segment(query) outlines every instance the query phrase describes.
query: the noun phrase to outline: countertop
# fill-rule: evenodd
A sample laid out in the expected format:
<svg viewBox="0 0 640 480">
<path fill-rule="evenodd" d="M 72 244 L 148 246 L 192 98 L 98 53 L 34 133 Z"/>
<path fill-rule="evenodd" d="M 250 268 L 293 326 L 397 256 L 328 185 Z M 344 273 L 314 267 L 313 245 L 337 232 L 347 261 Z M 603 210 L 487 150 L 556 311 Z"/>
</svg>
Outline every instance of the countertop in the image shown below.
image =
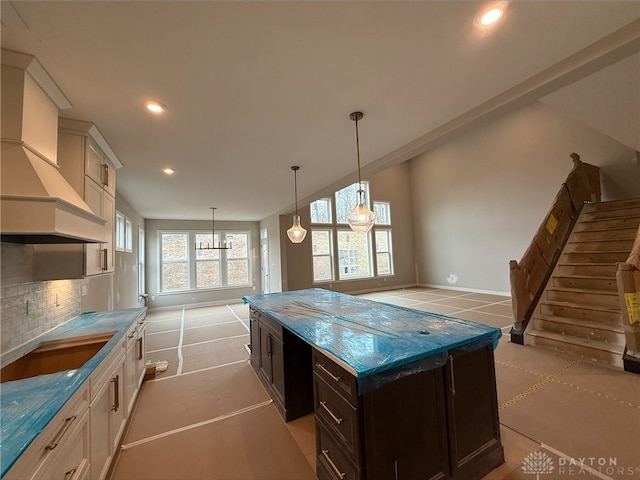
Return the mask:
<svg viewBox="0 0 640 480">
<path fill-rule="evenodd" d="M 357 378 L 361 392 L 377 388 L 384 383 L 403 376 L 443 366 L 447 363 L 449 351 L 454 349 L 473 350 L 486 346 L 496 347 L 502 332 L 498 328 L 439 314 L 411 309 L 317 288 L 302 290 L 242 297 L 244 301 L 265 313 L 311 345 L 335 359 Z"/>
<path fill-rule="evenodd" d="M 146 307 L 107 312 L 92 312 L 84 313 L 18 348 L 13 350 L 2 356 L 1 362 L 3 366 L 29 352 L 45 341 L 58 340 L 110 332 L 115 332 L 114 336 L 107 342 L 101 350 L 79 369 L 69 370 L 3 383 L 0 387 L 1 444 L 0 448 L 1 470 L 0 476 L 4 476 L 30 444 L 108 355 L 115 345 L 119 343 L 127 332 L 146 312 Z"/>
</svg>

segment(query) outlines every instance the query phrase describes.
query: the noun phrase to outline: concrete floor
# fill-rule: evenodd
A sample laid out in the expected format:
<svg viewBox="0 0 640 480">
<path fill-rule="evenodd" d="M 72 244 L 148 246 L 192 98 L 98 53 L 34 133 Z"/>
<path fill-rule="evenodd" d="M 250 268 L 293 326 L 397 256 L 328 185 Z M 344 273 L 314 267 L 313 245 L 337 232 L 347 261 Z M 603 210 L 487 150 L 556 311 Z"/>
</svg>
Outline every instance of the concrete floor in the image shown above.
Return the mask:
<svg viewBox="0 0 640 480">
<path fill-rule="evenodd" d="M 149 361 L 167 360 L 169 368 L 144 384 L 111 476 L 112 480 L 212 479 L 217 480 L 302 480 L 315 478 L 315 438 L 313 414 L 285 424 L 247 362 L 248 354 L 244 346 L 249 342 L 248 307 L 242 304 L 158 311 L 148 314 L 147 347 Z M 640 479 L 640 376 L 599 366 L 552 352 L 510 343 L 507 333 L 512 321 L 510 299 L 501 296 L 426 288 L 411 288 L 361 296 L 370 299 L 453 316 L 503 328 L 504 334 L 495 352 L 500 424 L 506 462 L 486 476 L 485 480 Z"/>
</svg>

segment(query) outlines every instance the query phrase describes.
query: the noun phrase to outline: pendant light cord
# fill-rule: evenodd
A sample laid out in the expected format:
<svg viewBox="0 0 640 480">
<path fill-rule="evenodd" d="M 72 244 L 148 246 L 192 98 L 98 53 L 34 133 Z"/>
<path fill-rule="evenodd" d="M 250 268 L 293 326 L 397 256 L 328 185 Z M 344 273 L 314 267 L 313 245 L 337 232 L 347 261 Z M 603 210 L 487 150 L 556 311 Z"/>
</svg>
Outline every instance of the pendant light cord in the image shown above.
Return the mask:
<svg viewBox="0 0 640 480">
<path fill-rule="evenodd" d="M 298 215 L 297 196 L 297 169 L 294 169 L 294 189 L 295 205 L 296 215 Z"/>
<path fill-rule="evenodd" d="M 358 176 L 359 189 L 362 190 L 361 173 L 360 157 L 359 144 L 358 122 L 358 118 L 356 116 L 355 120 L 356 130 L 356 140 L 357 154 Z"/>
</svg>

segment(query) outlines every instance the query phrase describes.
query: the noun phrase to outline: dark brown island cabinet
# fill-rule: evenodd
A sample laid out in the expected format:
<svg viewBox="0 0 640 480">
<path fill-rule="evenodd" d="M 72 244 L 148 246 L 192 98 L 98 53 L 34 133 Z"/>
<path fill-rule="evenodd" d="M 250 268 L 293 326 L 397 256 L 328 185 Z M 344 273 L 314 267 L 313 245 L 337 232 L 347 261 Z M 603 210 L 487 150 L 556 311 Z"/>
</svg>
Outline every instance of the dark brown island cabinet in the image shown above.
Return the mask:
<svg viewBox="0 0 640 480">
<path fill-rule="evenodd" d="M 402 335 L 412 340 L 429 329 L 429 319 L 434 317 L 440 331 L 447 321 L 458 332 L 479 324 L 384 304 L 384 318 L 397 314 L 402 320 L 401 332 L 388 330 L 389 321 L 367 320 L 367 313 L 375 302 L 316 289 L 304 291 L 254 296 L 244 298 L 250 305 L 251 365 L 286 422 L 314 412 L 316 432 L 316 473 L 319 480 L 361 480 L 480 479 L 505 461 L 500 438 L 493 351 L 493 346 L 500 334 L 494 332 L 494 341 L 478 340 L 477 333 L 455 348 L 437 351 L 436 359 L 408 357 L 405 362 L 394 358 L 389 342 L 399 342 Z M 358 353 L 372 358 L 376 373 L 360 378 L 363 368 L 351 350 L 361 350 L 353 335 L 365 335 L 364 345 L 372 350 Z M 417 334 L 408 328 L 407 317 L 412 312 L 419 320 Z M 355 316 L 345 315 L 345 299 L 349 302 L 347 312 L 357 308 L 362 313 Z M 340 304 L 335 310 L 327 306 L 326 296 Z M 396 364 L 387 369 L 383 363 L 391 358 Z M 317 307 L 312 303 L 315 298 L 323 306 Z"/>
</svg>

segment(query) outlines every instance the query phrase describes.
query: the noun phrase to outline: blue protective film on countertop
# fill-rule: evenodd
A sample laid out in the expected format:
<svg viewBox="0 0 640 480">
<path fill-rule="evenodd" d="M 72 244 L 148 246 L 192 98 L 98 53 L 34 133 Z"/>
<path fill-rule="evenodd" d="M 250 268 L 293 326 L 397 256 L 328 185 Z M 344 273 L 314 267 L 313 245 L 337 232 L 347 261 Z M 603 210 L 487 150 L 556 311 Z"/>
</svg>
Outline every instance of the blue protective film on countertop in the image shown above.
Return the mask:
<svg viewBox="0 0 640 480">
<path fill-rule="evenodd" d="M 1 431 L 0 442 L 1 476 L 5 475 L 20 456 L 37 436 L 45 428 L 58 412 L 88 378 L 99 364 L 122 339 L 131 326 L 143 316 L 147 309 L 143 307 L 110 312 L 93 313 L 84 313 L 49 332 L 2 356 L 1 363 L 4 366 L 33 350 L 42 342 L 80 337 L 110 332 L 115 332 L 114 336 L 88 361 L 81 368 L 7 382 L 0 384 L 0 405 Z"/>
<path fill-rule="evenodd" d="M 367 377 L 404 366 L 411 368 L 415 372 L 446 365 L 449 349 L 476 349 L 485 346 L 496 347 L 502 332 L 498 328 L 443 315 L 406 308 L 321 289 L 302 290 L 243 297 L 244 301 L 254 306 L 312 345 L 332 355 L 349 368 L 361 383 Z"/>
</svg>

